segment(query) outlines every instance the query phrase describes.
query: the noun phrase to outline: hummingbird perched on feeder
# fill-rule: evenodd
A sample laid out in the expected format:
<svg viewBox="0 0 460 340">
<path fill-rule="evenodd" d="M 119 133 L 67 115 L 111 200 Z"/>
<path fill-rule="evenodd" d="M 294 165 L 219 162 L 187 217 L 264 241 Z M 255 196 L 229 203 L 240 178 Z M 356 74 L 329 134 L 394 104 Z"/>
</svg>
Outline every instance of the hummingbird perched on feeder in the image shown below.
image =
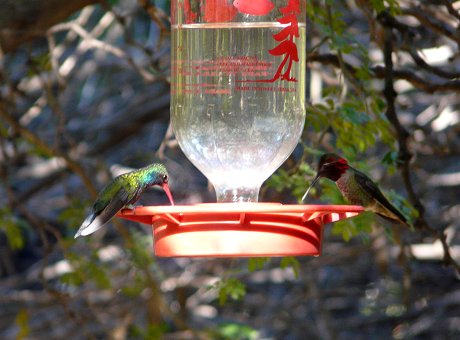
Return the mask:
<svg viewBox="0 0 460 340">
<path fill-rule="evenodd" d="M 79 236 L 86 236 L 96 231 L 106 224 L 116 213 L 124 207 L 129 207 L 137 201 L 144 190 L 155 185 L 161 186 L 167 195 L 172 205 L 174 205 L 173 199 L 168 186 L 168 174 L 166 168 L 163 164 L 157 163 L 143 168 L 120 175 L 115 178 L 100 191 L 92 208 L 92 212 L 84 221 L 75 235 L 75 239 Z"/>
<path fill-rule="evenodd" d="M 338 188 L 342 194 L 351 204 L 363 206 L 367 210 L 375 213 L 387 219 L 407 225 L 407 221 L 400 211 L 393 206 L 382 193 L 376 184 L 367 176 L 363 173 L 352 167 L 348 164 L 347 160 L 333 153 L 327 153 L 322 155 L 319 161 L 316 176 L 302 198 L 303 201 L 312 187 L 321 177 L 325 177 L 335 182 Z"/>
</svg>

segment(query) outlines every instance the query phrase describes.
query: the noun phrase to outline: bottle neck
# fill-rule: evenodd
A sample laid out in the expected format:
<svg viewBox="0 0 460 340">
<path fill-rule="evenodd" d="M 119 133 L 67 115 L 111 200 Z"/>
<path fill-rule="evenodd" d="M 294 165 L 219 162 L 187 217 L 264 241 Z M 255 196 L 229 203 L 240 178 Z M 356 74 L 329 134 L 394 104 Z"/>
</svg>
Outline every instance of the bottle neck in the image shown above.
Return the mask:
<svg viewBox="0 0 460 340">
<path fill-rule="evenodd" d="M 248 187 L 234 187 L 230 188 L 228 187 L 215 185 L 216 194 L 218 203 L 226 203 L 249 202 L 257 202 L 260 188 L 260 186 Z"/>
</svg>

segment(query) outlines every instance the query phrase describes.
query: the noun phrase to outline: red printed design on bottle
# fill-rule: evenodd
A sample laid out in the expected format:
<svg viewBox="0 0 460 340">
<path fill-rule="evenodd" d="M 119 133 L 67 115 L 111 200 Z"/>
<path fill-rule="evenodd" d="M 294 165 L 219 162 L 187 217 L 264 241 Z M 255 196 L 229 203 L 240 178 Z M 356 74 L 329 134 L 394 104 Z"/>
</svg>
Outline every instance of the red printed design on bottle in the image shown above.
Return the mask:
<svg viewBox="0 0 460 340">
<path fill-rule="evenodd" d="M 237 8 L 239 12 L 243 14 L 247 14 L 257 16 L 262 16 L 266 15 L 274 8 L 274 4 L 268 0 L 233 0 L 233 6 Z"/>
<path fill-rule="evenodd" d="M 284 16 L 276 20 L 282 25 L 286 25 L 280 32 L 272 35 L 274 39 L 280 43 L 275 47 L 267 51 L 274 56 L 284 56 L 284 58 L 278 67 L 277 70 L 272 78 L 266 79 L 240 80 L 239 82 L 273 82 L 279 79 L 291 82 L 298 82 L 295 78 L 290 76 L 293 61 L 294 63 L 299 61 L 297 46 L 294 39 L 299 37 L 299 32 L 297 16 L 300 12 L 300 7 L 299 0 L 289 0 L 288 4 L 284 7 L 280 8 L 280 11 Z"/>
<path fill-rule="evenodd" d="M 215 96 L 257 91 L 255 92 L 292 93 L 299 91 L 304 75 L 301 69 L 304 64 L 305 26 L 301 12 L 304 7 L 304 0 L 181 0 L 172 2 L 173 43 L 174 49 L 172 71 L 172 85 L 171 92 L 195 95 L 211 95 Z M 270 18 L 256 17 L 251 14 L 242 14 L 244 11 L 261 14 L 271 10 Z M 255 6 L 263 1 L 267 1 L 263 5 Z M 175 17 L 178 10 L 179 16 Z"/>
</svg>

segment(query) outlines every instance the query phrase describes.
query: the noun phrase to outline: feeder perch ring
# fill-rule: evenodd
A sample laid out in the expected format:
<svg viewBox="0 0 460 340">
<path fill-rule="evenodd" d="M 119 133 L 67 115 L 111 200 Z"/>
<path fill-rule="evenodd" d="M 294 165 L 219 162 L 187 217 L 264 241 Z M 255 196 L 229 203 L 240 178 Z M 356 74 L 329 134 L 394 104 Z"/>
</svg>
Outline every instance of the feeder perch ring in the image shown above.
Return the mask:
<svg viewBox="0 0 460 340">
<path fill-rule="evenodd" d="M 146 224 L 152 225 L 155 255 L 163 257 L 245 257 L 268 256 L 317 256 L 321 254 L 323 228 L 325 224 L 358 215 L 363 211 L 363 207 L 350 205 L 286 205 L 275 203 L 205 203 L 207 204 L 164 206 L 140 206 L 133 209 L 124 209 L 119 213 L 118 217 Z"/>
</svg>

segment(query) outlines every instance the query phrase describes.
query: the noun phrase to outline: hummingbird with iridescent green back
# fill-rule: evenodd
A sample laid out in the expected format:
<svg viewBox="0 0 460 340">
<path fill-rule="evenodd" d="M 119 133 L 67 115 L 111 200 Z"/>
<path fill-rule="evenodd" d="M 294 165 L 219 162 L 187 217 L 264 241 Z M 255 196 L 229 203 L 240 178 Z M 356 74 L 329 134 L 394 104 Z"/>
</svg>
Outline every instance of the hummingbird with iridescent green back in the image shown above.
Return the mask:
<svg viewBox="0 0 460 340">
<path fill-rule="evenodd" d="M 365 210 L 371 211 L 387 219 L 408 225 L 407 221 L 403 214 L 391 204 L 388 200 L 382 193 L 376 184 L 367 176 L 363 173 L 352 167 L 348 164 L 347 160 L 333 153 L 327 153 L 322 155 L 319 161 L 316 176 L 302 198 L 303 202 L 310 190 L 321 177 L 327 178 L 335 182 L 338 188 L 342 194 L 351 204 L 364 206 Z"/>
<path fill-rule="evenodd" d="M 143 168 L 120 175 L 115 178 L 100 191 L 92 207 L 92 212 L 84 221 L 75 235 L 75 239 L 79 236 L 86 236 L 96 231 L 106 224 L 120 210 L 125 207 L 129 207 L 137 201 L 142 193 L 148 188 L 154 186 L 161 186 L 167 195 L 172 205 L 175 205 L 168 184 L 168 174 L 166 168 L 163 164 L 157 163 Z"/>
</svg>

